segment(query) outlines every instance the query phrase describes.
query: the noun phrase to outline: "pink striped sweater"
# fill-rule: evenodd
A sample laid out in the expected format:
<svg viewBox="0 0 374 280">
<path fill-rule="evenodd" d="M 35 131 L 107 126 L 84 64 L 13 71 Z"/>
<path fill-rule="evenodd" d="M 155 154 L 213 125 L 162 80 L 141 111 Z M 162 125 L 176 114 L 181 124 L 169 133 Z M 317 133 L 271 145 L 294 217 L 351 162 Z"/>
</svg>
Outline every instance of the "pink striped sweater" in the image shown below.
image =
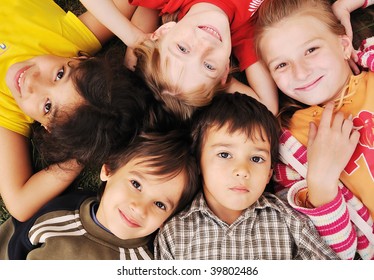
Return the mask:
<svg viewBox="0 0 374 280">
<path fill-rule="evenodd" d="M 287 201 L 295 209 L 302 213 L 306 214 L 313 222 L 320 235 L 331 248 L 343 259 L 353 259 L 356 253 L 360 255 L 362 259 L 374 259 L 374 244 L 371 244 L 363 233 L 351 222 L 349 213 L 347 208 L 347 204 L 353 207 L 364 220 L 373 228 L 373 221 L 368 210 L 361 202 L 358 198 L 353 195 L 351 191 L 341 184 L 337 197 L 329 203 L 317 208 L 304 208 L 298 196 L 307 189 L 306 180 L 289 165 L 283 158 L 283 162 L 276 164 L 274 171 L 274 178 L 277 183 L 276 188 L 276 194 Z M 284 146 L 286 152 L 291 154 L 303 165 L 307 168 L 307 149 L 286 129 L 281 136 L 279 144 Z"/>
</svg>

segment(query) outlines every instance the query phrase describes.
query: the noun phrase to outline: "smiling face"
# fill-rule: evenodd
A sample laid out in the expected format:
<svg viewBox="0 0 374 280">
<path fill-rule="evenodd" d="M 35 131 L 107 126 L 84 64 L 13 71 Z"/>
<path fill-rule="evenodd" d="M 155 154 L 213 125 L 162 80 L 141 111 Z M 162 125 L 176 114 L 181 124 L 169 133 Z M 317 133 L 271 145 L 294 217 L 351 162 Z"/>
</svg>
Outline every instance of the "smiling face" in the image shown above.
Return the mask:
<svg viewBox="0 0 374 280">
<path fill-rule="evenodd" d="M 221 219 L 230 224 L 236 220 L 241 215 L 242 211 L 252 205 L 260 197 L 264 190 L 272 175 L 271 162 L 270 145 L 268 141 L 262 141 L 259 133 L 256 132 L 253 139 L 249 138 L 245 133 L 237 132 L 229 134 L 226 126 L 218 129 L 214 126 L 207 131 L 202 144 L 200 164 L 203 178 L 204 196 L 211 210 Z"/>
<path fill-rule="evenodd" d="M 101 224 L 111 231 L 113 234 L 122 239 L 130 239 L 144 237 L 156 231 L 174 211 L 182 195 L 185 184 L 185 173 L 181 172 L 173 178 L 159 178 L 161 176 L 149 175 L 150 167 L 143 162 L 146 158 L 138 158 L 130 161 L 119 169 L 113 174 L 108 174 L 104 164 L 101 173 L 101 179 L 107 182 L 105 188 L 97 213 L 97 218 Z"/>
<path fill-rule="evenodd" d="M 71 58 L 67 58 L 50 55 L 44 55 L 35 57 L 31 59 L 13 64 L 8 70 L 6 74 L 6 82 L 14 98 L 18 105 L 25 114 L 47 127 L 51 118 L 59 109 L 73 108 L 84 102 L 83 98 L 80 96 L 75 88 L 70 75 L 72 69 L 71 66 L 78 61 Z"/>
<path fill-rule="evenodd" d="M 348 63 L 345 58 L 350 56 L 352 48 L 351 42 L 347 36 L 339 36 L 331 32 L 322 21 L 311 16 L 307 15 L 296 15 L 287 18 L 266 30 L 260 43 L 260 47 L 263 58 L 270 71 L 272 76 L 280 90 L 290 97 L 307 105 L 314 105 L 323 104 L 338 97 L 341 91 L 347 82 L 352 73 Z"/>
<path fill-rule="evenodd" d="M 156 32 L 160 42 L 160 53 L 161 67 L 163 72 L 171 81 L 171 83 L 177 85 L 182 91 L 187 92 L 204 85 L 215 85 L 221 83 L 225 84 L 229 70 L 229 60 L 231 52 L 231 42 L 230 27 L 228 19 L 225 13 L 213 6 L 209 9 L 205 9 L 206 3 L 202 3 L 196 10 L 195 4 L 188 13 L 177 23 L 168 23 L 161 28 Z M 200 10 L 201 6 L 205 7 Z"/>
</svg>

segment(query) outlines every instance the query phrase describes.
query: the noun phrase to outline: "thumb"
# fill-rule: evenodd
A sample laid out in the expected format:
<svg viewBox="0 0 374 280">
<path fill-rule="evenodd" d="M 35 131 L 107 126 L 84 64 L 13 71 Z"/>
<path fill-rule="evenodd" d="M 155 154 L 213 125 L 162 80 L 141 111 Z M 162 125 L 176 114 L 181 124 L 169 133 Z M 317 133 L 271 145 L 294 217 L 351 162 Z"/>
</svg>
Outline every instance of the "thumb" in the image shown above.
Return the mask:
<svg viewBox="0 0 374 280">
<path fill-rule="evenodd" d="M 312 146 L 316 137 L 317 133 L 317 127 L 315 123 L 314 122 L 310 122 L 309 125 L 308 141 L 307 146 L 308 144 L 308 147 Z"/>
</svg>

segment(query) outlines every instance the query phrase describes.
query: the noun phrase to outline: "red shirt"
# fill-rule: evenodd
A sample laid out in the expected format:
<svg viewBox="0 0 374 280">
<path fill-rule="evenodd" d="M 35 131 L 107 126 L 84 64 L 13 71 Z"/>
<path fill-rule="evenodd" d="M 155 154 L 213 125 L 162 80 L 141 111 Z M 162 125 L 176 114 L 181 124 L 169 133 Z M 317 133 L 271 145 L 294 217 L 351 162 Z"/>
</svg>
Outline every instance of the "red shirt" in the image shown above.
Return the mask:
<svg viewBox="0 0 374 280">
<path fill-rule="evenodd" d="M 228 16 L 230 24 L 233 53 L 239 62 L 240 70 L 244 70 L 257 61 L 255 50 L 253 44 L 253 30 L 249 22 L 249 20 L 259 7 L 263 0 L 204 0 L 206 1 L 198 0 L 129 0 L 129 4 L 160 10 L 160 15 L 174 13 L 179 11 L 178 18 L 180 21 L 193 5 L 201 2 L 205 2 L 213 4 L 222 9 Z"/>
</svg>

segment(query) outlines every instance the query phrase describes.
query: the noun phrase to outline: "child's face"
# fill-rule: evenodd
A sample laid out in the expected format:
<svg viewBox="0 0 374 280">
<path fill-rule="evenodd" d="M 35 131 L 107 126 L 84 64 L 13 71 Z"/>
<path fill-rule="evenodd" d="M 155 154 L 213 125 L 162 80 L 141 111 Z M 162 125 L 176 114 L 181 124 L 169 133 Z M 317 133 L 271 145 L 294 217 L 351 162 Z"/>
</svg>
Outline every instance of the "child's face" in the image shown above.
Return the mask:
<svg viewBox="0 0 374 280">
<path fill-rule="evenodd" d="M 75 106 L 83 102 L 83 99 L 77 92 L 70 77 L 71 67 L 68 65 L 72 65 L 77 61 L 71 58 L 67 58 L 50 55 L 43 55 L 11 65 L 6 74 L 6 83 L 12 93 L 14 98 L 18 105 L 24 113 L 45 126 L 48 126 L 51 116 L 60 109 L 69 106 Z"/>
<path fill-rule="evenodd" d="M 231 39 L 229 23 L 227 17 L 215 11 L 199 13 L 186 16 L 177 23 L 168 23 L 166 28 L 162 29 L 159 33 L 160 37 L 160 57 L 162 70 L 165 75 L 171 79 L 172 83 L 178 85 L 184 92 L 188 92 L 197 87 L 203 85 L 211 85 L 221 83 L 226 83 L 229 67 L 231 48 Z"/>
<path fill-rule="evenodd" d="M 143 158 L 132 160 L 120 168 L 113 174 L 108 174 L 104 165 L 101 172 L 101 179 L 107 182 L 97 213 L 97 217 L 100 222 L 115 235 L 122 239 L 132 239 L 146 236 L 157 230 L 173 212 L 177 205 L 181 197 L 185 183 L 185 174 L 182 172 L 172 179 L 165 179 L 158 176 L 147 174 L 151 168 L 140 162 L 147 158 Z"/>
<path fill-rule="evenodd" d="M 238 132 L 229 134 L 226 126 L 218 129 L 214 126 L 206 132 L 202 146 L 200 163 L 203 180 L 203 185 L 205 197 L 210 208 L 218 217 L 229 223 L 233 222 L 241 215 L 242 211 L 252 205 L 260 197 L 264 190 L 272 175 L 270 145 L 268 141 L 262 141 L 259 133 L 257 131 L 253 140 L 244 133 Z"/>
<path fill-rule="evenodd" d="M 323 22 L 311 16 L 302 16 L 297 15 L 286 19 L 277 24 L 265 32 L 263 39 L 260 46 L 265 62 L 269 69 L 273 78 L 281 91 L 292 98 L 308 105 L 324 104 L 328 101 L 333 100 L 338 96 L 352 73 L 345 57 L 350 55 L 352 48 L 351 43 L 347 36 L 339 36 L 330 32 Z"/>
</svg>

